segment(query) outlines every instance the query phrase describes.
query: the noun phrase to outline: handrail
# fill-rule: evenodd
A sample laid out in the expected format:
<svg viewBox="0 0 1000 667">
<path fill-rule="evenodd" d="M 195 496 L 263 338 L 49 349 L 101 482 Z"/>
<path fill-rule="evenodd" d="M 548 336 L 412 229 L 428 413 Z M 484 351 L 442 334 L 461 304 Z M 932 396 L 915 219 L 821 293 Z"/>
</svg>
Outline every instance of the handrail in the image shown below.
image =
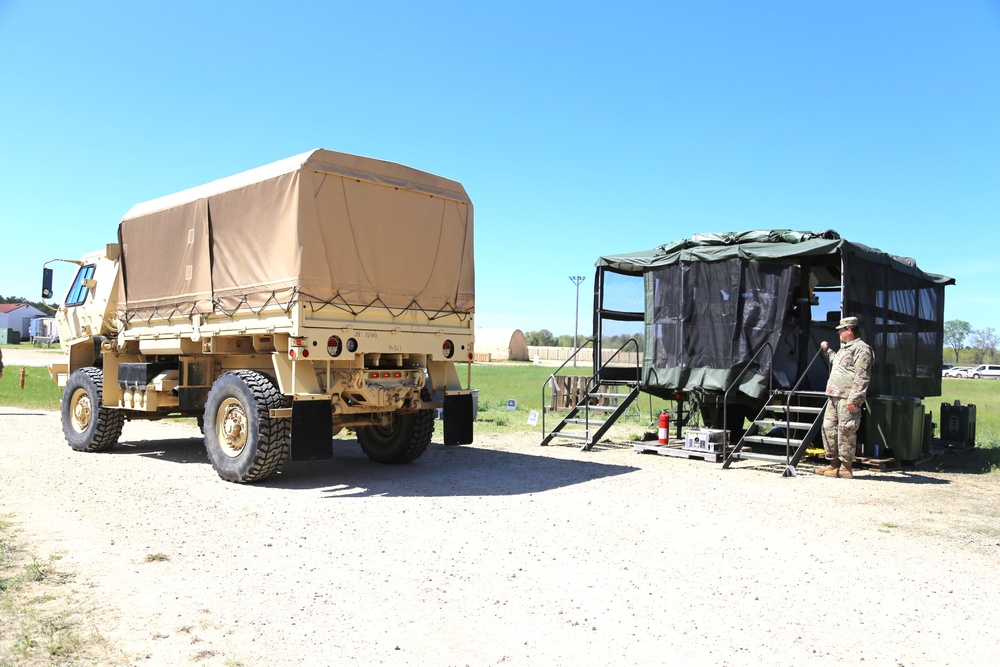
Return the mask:
<svg viewBox="0 0 1000 667">
<path fill-rule="evenodd" d="M 800 375 L 799 379 L 792 388 L 789 393 L 790 395 L 796 392 L 799 386 L 807 376 L 809 370 L 820 354 L 824 352 L 821 347 L 807 365 L 804 371 Z M 787 404 L 790 405 L 790 402 Z"/>
<path fill-rule="evenodd" d="M 636 359 L 635 367 L 636 371 L 636 381 L 638 381 L 639 375 L 639 354 L 638 343 L 634 338 L 630 338 L 615 351 L 607 361 L 602 363 L 587 382 L 585 386 L 585 394 L 589 395 L 591 391 L 600 386 L 600 373 L 605 368 L 631 343 L 635 345 Z M 585 436 L 590 437 L 590 420 L 589 416 L 590 408 L 590 401 L 589 400 L 584 403 Z"/>
<path fill-rule="evenodd" d="M 579 353 L 589 344 L 595 344 L 594 338 L 590 338 L 585 341 L 552 373 L 543 384 L 541 394 L 542 431 L 543 437 L 546 432 L 545 425 L 546 406 L 545 399 L 545 390 L 552 380 L 569 362 L 574 360 Z"/>
<path fill-rule="evenodd" d="M 633 336 L 620 346 L 606 361 L 602 363 L 586 382 L 585 387 L 585 393 L 589 394 L 592 390 L 600 385 L 600 374 L 630 343 L 634 346 L 636 355 L 635 368 L 636 372 L 635 376 L 638 383 L 640 377 L 639 344 Z M 549 376 L 542 387 L 542 429 L 543 437 L 546 432 L 545 423 L 545 389 L 562 368 L 575 358 L 577 354 L 589 344 L 596 342 L 592 337 L 586 341 Z M 584 421 L 589 425 L 589 400 L 584 405 Z M 589 436 L 589 427 L 587 435 Z"/>
<path fill-rule="evenodd" d="M 773 372 L 773 347 L 769 341 L 765 341 L 758 349 L 725 391 L 723 398 L 723 428 L 725 432 L 723 448 L 727 457 L 728 453 L 730 439 L 730 435 L 727 429 L 728 425 L 728 397 L 731 390 L 738 385 L 739 380 L 741 379 L 764 349 L 770 350 L 770 364 L 768 376 L 768 396 L 770 396 L 772 390 Z"/>
<path fill-rule="evenodd" d="M 607 367 L 630 343 L 634 344 L 636 356 L 635 369 L 638 382 L 640 365 L 639 360 L 639 348 L 638 343 L 633 336 L 624 343 L 597 369 L 588 382 L 588 393 L 591 386 L 591 382 L 595 383 L 594 387 L 599 386 L 600 371 Z"/>
<path fill-rule="evenodd" d="M 821 347 L 800 375 L 797 381 L 789 391 L 786 398 L 784 409 L 786 420 L 785 428 L 786 444 L 786 467 L 790 467 L 791 455 L 790 449 L 791 447 L 791 429 L 790 425 L 791 403 L 793 397 L 799 386 L 806 378 L 811 367 L 823 351 Z M 795 469 L 792 469 L 793 474 Z"/>
<path fill-rule="evenodd" d="M 789 471 L 788 469 L 791 459 L 791 403 L 792 399 L 802 383 L 807 377 L 810 369 L 823 350 L 819 350 L 810 361 L 793 386 L 787 393 L 787 397 L 784 405 L 785 423 L 786 459 L 786 476 Z M 724 421 L 726 417 L 726 410 L 728 403 L 724 403 Z M 730 389 L 737 384 L 735 380 L 730 386 Z M 771 395 L 770 386 L 769 387 L 769 396 Z M 727 461 L 731 454 L 727 454 Z M 725 397 L 728 397 L 728 388 Z M 742 376 L 742 371 L 737 380 Z M 744 371 L 748 368 L 750 364 L 748 364 Z M 794 476 L 794 470 L 792 470 L 792 476 Z M 757 354 L 764 348 L 762 347 Z"/>
</svg>

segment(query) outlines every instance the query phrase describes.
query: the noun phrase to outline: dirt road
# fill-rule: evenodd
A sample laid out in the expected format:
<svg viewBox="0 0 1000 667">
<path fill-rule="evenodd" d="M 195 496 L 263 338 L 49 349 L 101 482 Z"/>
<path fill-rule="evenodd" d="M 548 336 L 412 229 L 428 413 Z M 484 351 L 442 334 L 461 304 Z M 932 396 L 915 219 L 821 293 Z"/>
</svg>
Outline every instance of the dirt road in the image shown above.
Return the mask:
<svg viewBox="0 0 1000 667">
<path fill-rule="evenodd" d="M 411 465 L 386 466 L 368 462 L 354 441 L 343 441 L 331 462 L 292 465 L 265 483 L 245 487 L 221 481 L 209 465 L 196 427 L 166 423 L 126 423 L 121 446 L 106 454 L 75 454 L 63 442 L 57 414 L 0 408 L 0 513 L 7 514 L 40 553 L 63 553 L 59 566 L 78 572 L 73 584 L 94 610 L 90 621 L 120 650 L 122 665 L 511 665 L 766 664 L 983 665 L 1000 663 L 1000 635 L 994 614 L 1000 594 L 1000 522 L 996 505 L 1000 476 L 860 472 L 853 482 L 816 477 L 782 478 L 778 468 L 756 467 L 722 470 L 717 464 L 640 454 L 627 447 L 601 447 L 589 453 L 566 447 L 539 448 L 536 436 L 480 437 L 474 446 L 447 448 L 437 443 Z"/>
<path fill-rule="evenodd" d="M 22 366 L 36 366 L 45 367 L 52 363 L 56 363 L 64 361 L 65 354 L 59 348 L 28 347 L 23 346 L 16 348 L 6 348 L 2 350 L 4 364 L 12 371 L 16 368 Z"/>
</svg>

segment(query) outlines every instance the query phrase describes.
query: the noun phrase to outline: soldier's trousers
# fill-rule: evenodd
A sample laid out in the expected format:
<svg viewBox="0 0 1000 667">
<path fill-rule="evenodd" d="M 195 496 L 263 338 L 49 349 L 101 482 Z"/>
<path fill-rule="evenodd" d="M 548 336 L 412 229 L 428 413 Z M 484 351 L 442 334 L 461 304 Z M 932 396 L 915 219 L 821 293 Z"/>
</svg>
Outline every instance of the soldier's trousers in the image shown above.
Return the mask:
<svg viewBox="0 0 1000 667">
<path fill-rule="evenodd" d="M 848 411 L 848 401 L 843 398 L 834 398 L 830 397 L 825 413 L 823 424 L 823 440 L 826 459 L 838 459 L 845 462 L 853 462 L 855 457 L 857 434 L 861 419 L 861 410 L 852 413 Z"/>
</svg>

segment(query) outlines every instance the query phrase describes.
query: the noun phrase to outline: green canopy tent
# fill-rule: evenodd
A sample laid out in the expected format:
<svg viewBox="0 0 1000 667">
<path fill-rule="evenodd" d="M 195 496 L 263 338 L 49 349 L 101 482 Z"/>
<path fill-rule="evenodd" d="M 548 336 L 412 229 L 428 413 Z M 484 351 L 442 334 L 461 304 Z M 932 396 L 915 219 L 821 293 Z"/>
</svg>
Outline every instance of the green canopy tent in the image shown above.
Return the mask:
<svg viewBox="0 0 1000 667">
<path fill-rule="evenodd" d="M 835 327 L 841 316 L 859 316 L 862 336 L 875 350 L 876 362 L 870 392 L 883 395 L 920 397 L 940 395 L 945 286 L 955 282 L 949 277 L 923 272 L 912 259 L 895 256 L 842 238 L 834 230 L 815 233 L 783 230 L 759 230 L 734 233 L 700 234 L 646 251 L 601 257 L 596 264 L 594 327 L 597 346 L 613 321 L 642 321 L 644 353 L 639 387 L 652 395 L 673 398 L 680 392 L 701 395 L 703 405 L 717 402 L 739 376 L 739 386 L 730 391 L 730 401 L 748 407 L 733 414 L 740 421 L 750 408 L 761 404 L 769 387 L 789 388 L 801 380 L 800 388 L 822 389 L 828 371 L 824 363 L 809 365 L 822 341 L 837 342 Z M 622 277 L 643 281 L 644 304 L 642 312 L 620 310 L 610 285 L 618 284 Z M 594 370 L 612 377 L 615 369 Z"/>
</svg>

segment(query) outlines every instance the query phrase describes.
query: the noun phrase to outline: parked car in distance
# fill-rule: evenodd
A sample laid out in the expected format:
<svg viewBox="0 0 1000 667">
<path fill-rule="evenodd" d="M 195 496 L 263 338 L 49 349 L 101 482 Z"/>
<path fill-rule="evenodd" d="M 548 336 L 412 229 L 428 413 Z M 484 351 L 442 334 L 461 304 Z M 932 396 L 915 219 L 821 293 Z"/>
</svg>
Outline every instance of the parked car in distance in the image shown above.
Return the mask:
<svg viewBox="0 0 1000 667">
<path fill-rule="evenodd" d="M 953 366 L 943 371 L 943 377 L 956 378 L 968 378 L 969 376 L 970 367 L 958 366 Z"/>
<path fill-rule="evenodd" d="M 975 379 L 985 378 L 992 379 L 1000 379 L 1000 365 L 979 365 L 969 371 L 969 376 Z"/>
</svg>

